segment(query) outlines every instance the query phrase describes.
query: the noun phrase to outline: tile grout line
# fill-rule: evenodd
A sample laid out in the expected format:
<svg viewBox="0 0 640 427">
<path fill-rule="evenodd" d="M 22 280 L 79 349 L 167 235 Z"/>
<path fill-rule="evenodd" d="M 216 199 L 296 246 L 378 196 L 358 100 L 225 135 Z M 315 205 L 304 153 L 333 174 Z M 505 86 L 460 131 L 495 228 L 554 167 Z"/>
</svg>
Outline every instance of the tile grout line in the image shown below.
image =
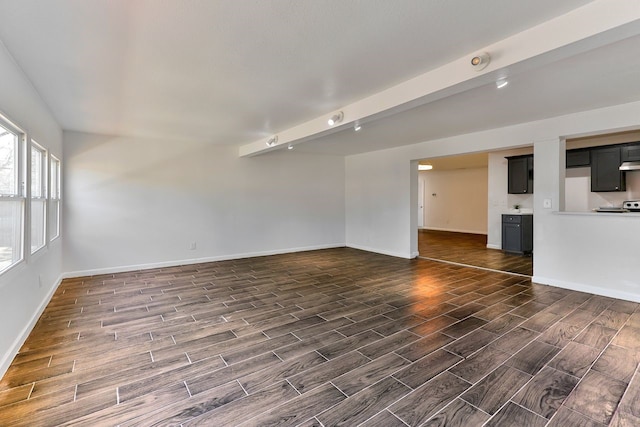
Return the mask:
<svg viewBox="0 0 640 427">
<path fill-rule="evenodd" d="M 587 375 L 592 369 L 599 359 L 604 353 L 609 346 L 611 345 L 622 329 L 626 326 L 628 322 L 631 317 L 631 314 L 628 319 L 624 323 L 616 332 L 612 338 L 589 366 L 585 373 L 579 380 L 573 389 L 562 403 L 562 407 L 564 404 L 577 389 Z M 628 389 L 630 382 L 629 382 L 615 409 L 612 414 L 613 417 L 624 395 Z M 592 419 L 590 416 L 578 410 L 573 408 L 567 407 L 567 408 L 576 412 L 588 418 L 588 419 Z M 608 375 L 602 374 L 609 378 L 614 379 Z M 548 362 L 549 364 L 557 355 Z M 636 371 L 638 369 L 637 364 Z M 601 312 L 599 315 L 603 313 Z M 598 372 L 600 371 L 595 371 Z M 635 377 L 635 372 L 634 375 Z"/>
</svg>

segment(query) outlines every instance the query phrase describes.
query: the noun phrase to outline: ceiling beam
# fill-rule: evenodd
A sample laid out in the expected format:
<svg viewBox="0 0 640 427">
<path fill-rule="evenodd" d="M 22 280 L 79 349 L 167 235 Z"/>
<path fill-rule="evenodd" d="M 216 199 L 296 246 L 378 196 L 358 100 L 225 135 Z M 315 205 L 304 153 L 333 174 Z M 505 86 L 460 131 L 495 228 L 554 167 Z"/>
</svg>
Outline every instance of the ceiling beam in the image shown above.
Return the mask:
<svg viewBox="0 0 640 427">
<path fill-rule="evenodd" d="M 291 128 L 277 132 L 278 140 L 274 146 L 267 146 L 266 142 L 271 136 L 239 147 L 240 157 L 254 156 L 307 141 L 352 127 L 356 121 L 365 123 L 394 114 L 450 96 L 529 70 L 640 34 L 640 0 L 597 0 L 584 6 L 469 54 L 452 62 L 333 111 L 327 111 L 326 115 L 314 118 Z M 489 52 L 491 60 L 486 68 L 477 73 L 470 64 L 471 58 L 481 52 Z M 337 126 L 328 126 L 327 119 L 337 111 L 343 111 L 344 120 Z"/>
</svg>

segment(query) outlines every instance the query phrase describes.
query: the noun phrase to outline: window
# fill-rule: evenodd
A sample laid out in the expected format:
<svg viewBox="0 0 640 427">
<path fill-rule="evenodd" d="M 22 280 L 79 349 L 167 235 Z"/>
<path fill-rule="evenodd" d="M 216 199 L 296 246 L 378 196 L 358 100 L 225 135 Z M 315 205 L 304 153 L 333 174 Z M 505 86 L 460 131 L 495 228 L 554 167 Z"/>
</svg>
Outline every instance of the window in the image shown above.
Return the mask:
<svg viewBox="0 0 640 427">
<path fill-rule="evenodd" d="M 31 254 L 44 246 L 46 242 L 45 236 L 46 230 L 46 220 L 47 196 L 46 192 L 47 186 L 47 161 L 46 150 L 33 141 L 31 141 L 31 211 L 30 219 L 31 227 Z"/>
<path fill-rule="evenodd" d="M 53 156 L 50 156 L 50 221 L 49 225 L 50 229 L 50 239 L 53 240 L 60 236 L 60 205 L 61 193 L 60 172 L 61 172 L 59 160 Z"/>
<path fill-rule="evenodd" d="M 0 271 L 3 271 L 23 259 L 23 249 L 24 201 L 24 188 L 23 161 L 24 157 L 23 144 L 24 139 L 22 134 L 15 128 L 4 121 L 0 121 Z"/>
</svg>

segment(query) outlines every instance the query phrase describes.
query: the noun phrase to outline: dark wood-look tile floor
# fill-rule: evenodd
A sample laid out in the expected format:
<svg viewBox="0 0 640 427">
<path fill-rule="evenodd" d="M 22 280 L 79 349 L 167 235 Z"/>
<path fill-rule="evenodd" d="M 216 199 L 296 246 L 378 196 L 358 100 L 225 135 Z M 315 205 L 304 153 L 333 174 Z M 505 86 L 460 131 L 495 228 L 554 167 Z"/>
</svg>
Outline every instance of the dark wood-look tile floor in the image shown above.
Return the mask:
<svg viewBox="0 0 640 427">
<path fill-rule="evenodd" d="M 487 249 L 487 235 L 463 233 L 420 229 L 418 233 L 418 249 L 421 257 L 479 267 L 531 276 L 533 275 L 533 258 L 529 255 L 524 256 L 505 253 L 499 250 Z"/>
<path fill-rule="evenodd" d="M 203 426 L 548 426 L 613 426 L 640 425 L 640 312 L 638 304 L 530 283 L 529 278 L 421 259 L 405 260 L 344 248 L 64 280 L 0 384 L 0 426 L 139 426 L 162 425 Z"/>
</svg>

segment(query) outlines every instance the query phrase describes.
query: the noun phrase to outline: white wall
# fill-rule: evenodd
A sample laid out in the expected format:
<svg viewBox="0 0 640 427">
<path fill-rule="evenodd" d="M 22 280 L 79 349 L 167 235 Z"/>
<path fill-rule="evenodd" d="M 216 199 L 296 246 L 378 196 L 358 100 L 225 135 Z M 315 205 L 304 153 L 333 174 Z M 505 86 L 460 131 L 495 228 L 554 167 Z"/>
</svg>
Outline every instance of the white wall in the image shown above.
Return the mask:
<svg viewBox="0 0 640 427">
<path fill-rule="evenodd" d="M 488 197 L 487 188 L 488 171 L 487 167 L 462 169 L 419 171 L 419 179 L 424 182 L 424 228 L 437 230 L 483 234 L 487 234 L 487 201 Z"/>
<path fill-rule="evenodd" d="M 351 247 L 406 258 L 417 257 L 417 198 L 418 180 L 417 161 L 414 161 L 414 168 L 409 167 L 409 159 L 404 157 L 394 149 L 346 157 L 346 244 Z M 412 230 L 415 231 L 415 244 L 412 240 Z"/>
<path fill-rule="evenodd" d="M 535 186 L 533 207 L 534 213 L 534 280 L 538 282 L 581 289 L 592 292 L 640 301 L 640 265 L 637 261 L 637 245 L 631 236 L 640 235 L 640 221 L 637 215 L 621 218 L 610 215 L 592 214 L 575 215 L 555 213 L 564 197 L 564 168 L 560 174 L 561 164 L 560 154 L 555 152 L 564 144 L 562 137 L 627 130 L 640 127 L 640 102 L 626 104 L 486 131 L 353 156 L 346 158 L 347 245 L 411 258 L 418 251 L 412 235 L 417 233 L 417 222 L 412 214 L 415 210 L 411 191 L 415 191 L 410 178 L 418 174 L 414 160 L 475 152 L 503 150 L 534 145 Z M 551 198 L 553 209 L 543 210 L 543 200 Z M 369 177 L 372 166 L 376 172 L 374 180 Z M 542 142 L 552 145 L 551 149 L 545 146 L 535 147 Z"/>
<path fill-rule="evenodd" d="M 0 276 L 0 377 L 3 375 L 56 288 L 61 274 L 61 239 L 57 239 L 33 256 L 29 256 L 22 262 Z M 49 110 L 0 42 L 0 113 L 27 132 L 28 136 L 36 140 L 53 154 L 64 162 L 62 155 L 62 132 Z"/>
<path fill-rule="evenodd" d="M 64 270 L 74 275 L 218 259 L 223 259 L 345 245 L 344 157 L 307 155 L 288 150 L 254 158 L 238 158 L 237 147 L 214 146 L 205 142 L 166 141 L 65 132 L 64 211 L 67 223 Z M 196 250 L 190 250 L 191 242 L 196 242 Z"/>
</svg>

